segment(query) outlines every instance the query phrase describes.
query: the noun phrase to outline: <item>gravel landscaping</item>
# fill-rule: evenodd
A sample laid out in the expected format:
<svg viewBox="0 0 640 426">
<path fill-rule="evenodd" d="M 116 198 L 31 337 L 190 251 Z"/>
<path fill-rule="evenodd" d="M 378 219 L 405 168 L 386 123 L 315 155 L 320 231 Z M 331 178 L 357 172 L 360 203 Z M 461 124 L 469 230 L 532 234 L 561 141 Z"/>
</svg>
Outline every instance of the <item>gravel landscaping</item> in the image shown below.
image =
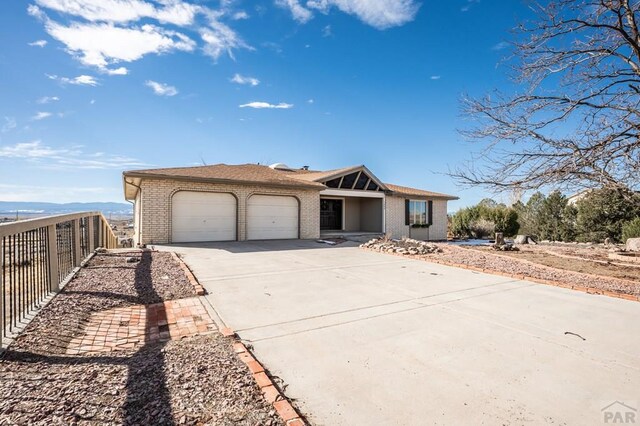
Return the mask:
<svg viewBox="0 0 640 426">
<path fill-rule="evenodd" d="M 518 259 L 525 260 L 551 267 L 576 272 L 599 275 L 604 277 L 617 278 L 624 280 L 637 281 L 640 283 L 640 265 L 629 264 L 625 264 L 620 261 L 614 261 L 608 258 L 608 250 L 599 249 L 583 250 L 579 252 L 573 252 L 566 250 L 560 250 L 556 247 L 543 245 L 535 246 L 519 246 L 519 252 L 509 252 L 504 254 Z M 484 252 L 491 251 L 491 247 L 480 247 L 476 246 L 471 248 Z"/>
<path fill-rule="evenodd" d="M 633 281 L 611 277 L 597 276 L 533 263 L 517 257 L 519 252 L 513 252 L 496 254 L 492 249 L 481 249 L 442 243 L 434 244 L 430 242 L 429 246 L 436 246 L 439 250 L 431 249 L 430 253 L 414 255 L 404 251 L 400 251 L 401 254 L 426 260 L 434 260 L 448 263 L 468 266 L 511 274 L 531 277 L 543 280 L 549 280 L 567 284 L 601 290 L 606 290 L 629 295 L 640 296 L 640 281 Z M 384 252 L 398 253 L 397 250 L 386 248 Z M 404 244 L 398 244 L 398 248 L 403 248 Z M 366 243 L 375 246 L 375 242 Z"/>
<path fill-rule="evenodd" d="M 92 312 L 123 306 L 157 303 L 161 301 L 194 296 L 195 291 L 169 252 L 134 252 L 98 254 L 36 317 L 5 353 L 0 361 L 0 425 L 11 424 L 71 425 L 75 424 L 182 425 L 210 424 L 221 425 L 282 425 L 273 408 L 264 399 L 246 366 L 235 354 L 229 340 L 217 333 L 147 344 L 139 350 L 119 350 L 101 354 L 65 355 L 66 346 Z"/>
<path fill-rule="evenodd" d="M 83 322 L 87 320 L 92 312 L 132 305 L 159 303 L 163 301 L 195 296 L 195 291 L 176 261 L 172 258 L 171 253 L 144 251 L 105 253 L 97 254 L 55 298 L 55 303 L 51 303 L 42 310 L 12 345 L 12 349 L 47 354 L 63 354 L 71 338 L 78 334 Z M 126 262 L 133 258 L 138 262 Z"/>
</svg>

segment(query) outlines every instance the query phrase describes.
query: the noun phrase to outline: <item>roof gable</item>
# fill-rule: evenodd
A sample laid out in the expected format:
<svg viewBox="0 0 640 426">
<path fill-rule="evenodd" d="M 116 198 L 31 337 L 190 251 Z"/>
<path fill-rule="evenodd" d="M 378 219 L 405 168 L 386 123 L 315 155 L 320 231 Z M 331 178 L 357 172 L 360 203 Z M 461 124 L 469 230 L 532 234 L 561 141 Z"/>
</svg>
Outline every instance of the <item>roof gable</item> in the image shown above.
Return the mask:
<svg viewBox="0 0 640 426">
<path fill-rule="evenodd" d="M 336 189 L 364 190 L 377 191 L 384 191 L 388 190 L 385 184 L 380 181 L 365 165 L 358 165 L 344 168 L 326 171 L 318 171 L 301 173 L 297 173 L 291 176 L 303 180 L 321 183 L 329 188 Z"/>
</svg>

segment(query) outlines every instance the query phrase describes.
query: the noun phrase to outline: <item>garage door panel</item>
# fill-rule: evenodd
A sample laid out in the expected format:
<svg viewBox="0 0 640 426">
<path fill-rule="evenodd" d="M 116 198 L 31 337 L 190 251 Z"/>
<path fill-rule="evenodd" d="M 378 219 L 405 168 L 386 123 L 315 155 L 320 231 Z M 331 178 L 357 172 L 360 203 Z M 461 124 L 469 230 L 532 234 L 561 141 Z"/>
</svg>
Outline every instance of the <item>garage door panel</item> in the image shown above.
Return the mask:
<svg viewBox="0 0 640 426">
<path fill-rule="evenodd" d="M 298 202 L 296 198 L 288 196 L 278 196 L 254 195 L 248 199 L 247 206 L 247 238 L 252 240 L 261 239 L 294 239 L 298 238 L 298 219 L 299 213 Z"/>
<path fill-rule="evenodd" d="M 235 197 L 231 194 L 221 193 L 213 193 L 186 191 L 180 191 L 173 196 L 172 205 L 172 242 L 230 241 L 236 239 L 237 205 Z"/>
</svg>

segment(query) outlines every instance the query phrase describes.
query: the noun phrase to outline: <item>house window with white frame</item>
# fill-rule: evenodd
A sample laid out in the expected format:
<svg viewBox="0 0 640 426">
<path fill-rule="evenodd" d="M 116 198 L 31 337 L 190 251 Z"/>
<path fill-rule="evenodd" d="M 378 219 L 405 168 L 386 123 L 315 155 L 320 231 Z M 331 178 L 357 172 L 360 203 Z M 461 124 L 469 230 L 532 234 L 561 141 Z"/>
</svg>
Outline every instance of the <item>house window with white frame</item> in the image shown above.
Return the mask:
<svg viewBox="0 0 640 426">
<path fill-rule="evenodd" d="M 409 225 L 423 225 L 427 224 L 427 201 L 421 200 L 409 200 Z"/>
</svg>

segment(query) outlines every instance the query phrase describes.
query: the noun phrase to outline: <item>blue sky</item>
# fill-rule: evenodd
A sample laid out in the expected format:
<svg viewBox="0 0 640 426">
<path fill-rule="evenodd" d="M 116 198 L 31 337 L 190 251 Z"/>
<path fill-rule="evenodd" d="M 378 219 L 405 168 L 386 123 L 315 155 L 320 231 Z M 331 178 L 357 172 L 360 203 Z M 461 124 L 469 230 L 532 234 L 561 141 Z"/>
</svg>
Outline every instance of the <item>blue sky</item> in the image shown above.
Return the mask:
<svg viewBox="0 0 640 426">
<path fill-rule="evenodd" d="M 364 163 L 383 181 L 459 195 L 461 200 L 450 204 L 450 211 L 478 201 L 486 195 L 482 189 L 461 190 L 445 173 L 470 157 L 471 147 L 456 131 L 466 124 L 459 109 L 462 94 L 480 95 L 495 89 L 507 89 L 506 66 L 499 66 L 511 28 L 528 14 L 523 3 L 470 0 L 427 1 L 397 0 L 268 0 L 263 2 L 172 0 L 36 0 L 0 2 L 0 201 L 122 201 L 121 172 L 128 169 L 223 163 L 284 163 L 296 167 L 307 165 L 315 169 L 329 169 Z"/>
</svg>

